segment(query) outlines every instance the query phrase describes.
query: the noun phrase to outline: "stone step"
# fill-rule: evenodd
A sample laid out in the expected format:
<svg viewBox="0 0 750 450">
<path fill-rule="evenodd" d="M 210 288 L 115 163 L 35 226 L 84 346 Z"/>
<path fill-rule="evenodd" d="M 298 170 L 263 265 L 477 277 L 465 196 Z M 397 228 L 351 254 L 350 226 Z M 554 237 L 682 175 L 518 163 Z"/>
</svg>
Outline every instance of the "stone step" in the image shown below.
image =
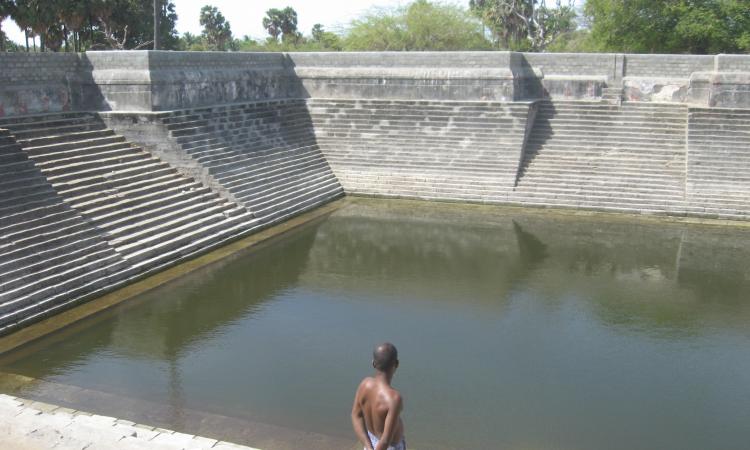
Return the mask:
<svg viewBox="0 0 750 450">
<path fill-rule="evenodd" d="M 21 203 L 29 202 L 50 197 L 56 197 L 57 195 L 51 185 L 41 180 L 34 184 L 29 183 L 29 184 L 11 189 L 0 191 L 0 210 L 10 207 L 14 207 Z"/>
<path fill-rule="evenodd" d="M 380 123 L 376 121 L 338 121 L 326 123 L 311 123 L 315 134 L 322 132 L 353 132 L 358 133 L 375 132 L 393 134 L 399 133 L 404 134 L 416 133 L 429 135 L 433 133 L 472 136 L 484 136 L 512 134 L 525 134 L 525 123 L 513 124 L 489 124 L 485 125 L 475 124 L 475 126 L 451 124 L 419 123 L 396 122 Z"/>
<path fill-rule="evenodd" d="M 145 157 L 122 163 L 115 161 L 108 161 L 107 165 L 90 168 L 86 170 L 70 171 L 56 175 L 49 175 L 48 179 L 57 189 L 58 183 L 69 184 L 73 182 L 81 182 L 89 179 L 93 177 L 103 177 L 116 178 L 126 172 L 131 173 L 130 170 L 150 170 L 157 167 L 169 167 L 168 164 L 162 162 L 158 159 L 153 157 Z"/>
<path fill-rule="evenodd" d="M 250 190 L 262 187 L 270 187 L 279 181 L 285 180 L 289 177 L 310 172 L 325 171 L 330 172 L 330 168 L 326 160 L 320 154 L 315 158 L 309 158 L 301 162 L 296 159 L 294 164 L 286 164 L 274 166 L 264 166 L 265 170 L 259 171 L 247 177 L 227 183 L 222 183 L 222 185 L 236 195 L 240 195 Z"/>
<path fill-rule="evenodd" d="M 692 170 L 689 175 L 689 180 L 692 182 L 714 183 L 731 181 L 737 183 L 750 181 L 750 172 L 746 170 L 739 172 L 727 173 L 727 170 L 706 170 L 698 172 Z"/>
<path fill-rule="evenodd" d="M 30 127 L 20 130 L 14 127 L 12 132 L 17 141 L 22 142 L 28 142 L 34 139 L 41 138 L 45 138 L 70 134 L 98 131 L 106 130 L 106 126 L 102 122 L 94 121 L 88 121 L 75 124 L 68 124 L 55 126 L 51 126 L 45 123 L 42 127 Z"/>
<path fill-rule="evenodd" d="M 476 113 L 487 112 L 522 113 L 529 110 L 530 103 L 491 102 L 483 101 L 477 101 L 472 103 L 455 101 L 389 101 L 385 102 L 350 100 L 335 100 L 325 101 L 317 99 L 306 102 L 309 109 L 336 109 L 344 111 L 349 110 L 418 110 L 430 113 L 441 111 L 456 113 Z"/>
<path fill-rule="evenodd" d="M 292 128 L 283 130 L 260 133 L 254 133 L 247 130 L 238 133 L 224 132 L 212 132 L 178 137 L 173 139 L 180 145 L 213 139 L 217 139 L 229 143 L 239 140 L 253 139 L 262 141 L 270 139 L 281 140 L 288 134 L 295 133 L 294 135 L 300 134 L 300 130 Z M 310 135 L 314 134 L 313 128 L 309 127 L 304 128 Z"/>
<path fill-rule="evenodd" d="M 252 137 L 257 138 L 263 138 L 281 136 L 292 133 L 299 133 L 300 130 L 308 130 L 311 134 L 312 130 L 312 124 L 309 120 L 285 123 L 263 124 L 231 124 L 231 126 L 225 126 L 213 124 L 203 127 L 187 128 L 182 130 L 174 131 L 170 133 L 173 139 L 180 144 L 201 140 L 213 137 L 229 141 L 237 139 Z"/>
<path fill-rule="evenodd" d="M 247 170 L 251 165 L 262 164 L 272 161 L 278 157 L 282 157 L 289 154 L 297 154 L 309 152 L 319 153 L 318 147 L 310 146 L 312 147 L 290 148 L 274 148 L 246 154 L 242 159 L 236 159 L 230 162 L 219 162 L 212 164 L 206 164 L 211 174 L 216 178 L 220 180 L 227 175 L 239 171 Z"/>
<path fill-rule="evenodd" d="M 640 164 L 648 163 L 657 166 L 665 164 L 680 164 L 685 165 L 686 159 L 685 153 L 660 151 L 654 153 L 635 151 L 631 149 L 619 149 L 607 150 L 583 148 L 577 151 L 563 147 L 549 149 L 545 146 L 539 153 L 535 153 L 534 149 L 530 149 L 521 160 L 524 165 L 536 162 L 543 165 L 548 164 L 556 165 L 561 162 L 574 164 L 578 162 L 586 164 L 595 163 L 599 164 L 611 161 L 616 163 L 625 162 L 634 162 Z"/>
<path fill-rule="evenodd" d="M 47 195 L 29 199 L 28 199 L 0 208 L 0 217 L 14 217 L 19 214 L 23 214 L 27 210 L 32 210 L 41 207 L 53 205 L 60 202 L 60 198 L 52 195 Z"/>
<path fill-rule="evenodd" d="M 86 131 L 82 132 L 66 133 L 59 135 L 46 136 L 20 140 L 17 141 L 25 148 L 46 147 L 57 145 L 89 141 L 95 139 L 106 138 L 115 136 L 114 131 L 107 129 L 101 129 L 103 130 Z"/>
<path fill-rule="evenodd" d="M 628 136 L 624 135 L 620 136 L 604 135 L 590 135 L 570 133 L 547 136 L 532 132 L 528 139 L 529 144 L 536 143 L 544 144 L 551 141 L 558 143 L 572 143 L 576 144 L 580 143 L 593 144 L 601 146 L 606 145 L 613 147 L 621 147 L 629 145 L 645 145 L 649 144 L 658 145 L 669 144 L 686 146 L 685 138 L 673 138 L 658 136 L 646 136 L 632 135 Z M 617 138 L 615 140 L 609 139 L 613 137 Z"/>
<path fill-rule="evenodd" d="M 187 221 L 180 219 L 165 223 L 160 226 L 152 228 L 149 233 L 140 233 L 132 234 L 126 238 L 122 238 L 110 242 L 115 246 L 116 250 L 129 259 L 130 255 L 139 254 L 143 257 L 152 255 L 149 253 L 140 253 L 144 251 L 153 251 L 156 246 L 163 248 L 163 243 L 179 239 L 181 243 L 186 243 L 190 241 L 184 241 L 183 235 L 202 228 L 212 227 L 219 231 L 224 222 L 230 221 L 232 218 L 221 212 L 210 214 L 198 214 L 194 215 Z"/>
<path fill-rule="evenodd" d="M 193 191 L 179 191 L 168 196 L 156 199 L 136 205 L 126 209 L 121 209 L 101 215 L 88 215 L 98 227 L 106 231 L 112 229 L 121 227 L 124 223 L 133 224 L 163 214 L 167 212 L 184 206 L 186 201 L 190 204 L 194 202 L 208 202 L 212 201 L 217 197 L 207 188 L 201 188 Z"/>
<path fill-rule="evenodd" d="M 392 123 L 405 123 L 411 125 L 429 125 L 444 126 L 452 124 L 457 126 L 459 125 L 478 126 L 478 124 L 500 126 L 521 126 L 527 120 L 527 115 L 515 116 L 499 114 L 488 117 L 486 115 L 478 116 L 474 114 L 467 115 L 445 114 L 419 114 L 409 110 L 395 111 L 388 114 L 349 110 L 341 113 L 315 112 L 310 113 L 309 118 L 314 125 L 323 125 L 331 123 L 346 123 L 350 121 L 376 123 L 387 122 Z"/>
<path fill-rule="evenodd" d="M 356 157 L 352 157 L 333 155 L 328 154 L 327 158 L 331 164 L 356 166 L 363 167 L 375 167 L 379 168 L 388 167 L 393 168 L 393 170 L 417 170 L 429 172 L 443 172 L 448 173 L 456 171 L 466 172 L 493 173 L 497 173 L 502 174 L 507 172 L 508 168 L 517 167 L 517 164 L 494 162 L 496 163 L 479 162 L 475 163 L 459 161 L 455 162 L 448 166 L 439 162 L 435 162 L 431 165 L 429 160 L 404 160 L 393 162 L 383 161 L 378 158 L 366 159 Z"/>
<path fill-rule="evenodd" d="M 298 190 L 290 191 L 278 197 L 272 202 L 265 202 L 249 207 L 256 217 L 267 223 L 275 221 L 278 216 L 288 214 L 289 211 L 297 211 L 300 205 L 314 203 L 323 201 L 321 196 L 325 199 L 332 199 L 344 193 L 338 181 L 334 178 L 322 179 L 317 183 L 307 183 L 304 190 Z"/>
<path fill-rule="evenodd" d="M 27 122 L 15 123 L 11 125 L 13 132 L 23 132 L 27 130 L 42 128 L 50 128 L 63 127 L 88 123 L 97 119 L 92 116 L 72 116 L 74 117 L 61 118 L 42 121 L 44 122 Z"/>
<path fill-rule="evenodd" d="M 691 129 L 714 128 L 724 128 L 744 130 L 750 128 L 750 124 L 748 122 L 750 116 L 746 116 L 734 118 L 726 117 L 718 117 L 707 119 L 700 117 L 691 116 L 689 120 L 689 126 Z"/>
<path fill-rule="evenodd" d="M 172 252 L 177 252 L 184 255 L 201 247 L 195 245 L 197 240 L 206 246 L 207 241 L 219 241 L 229 237 L 233 234 L 238 234 L 241 230 L 249 228 L 255 223 L 248 213 L 228 218 L 218 223 L 210 222 L 195 225 L 206 225 L 196 229 L 192 224 L 170 230 L 161 234 L 151 236 L 148 241 L 142 241 L 144 247 L 132 252 L 127 252 L 126 259 L 137 268 L 153 264 L 159 261 L 168 261 L 176 256 Z"/>
<path fill-rule="evenodd" d="M 624 196 L 598 195 L 589 193 L 587 194 L 564 194 L 562 193 L 545 195 L 540 193 L 526 194 L 518 192 L 514 192 L 508 199 L 513 202 L 532 203 L 546 203 L 552 205 L 569 205 L 587 209 L 598 208 L 624 209 L 645 210 L 654 213 L 664 213 L 670 211 L 681 210 L 684 206 L 682 202 L 674 199 L 668 200 L 664 200 L 657 196 L 650 198 Z"/>
<path fill-rule="evenodd" d="M 51 242 L 79 232 L 90 231 L 92 227 L 87 223 L 79 218 L 77 220 L 70 220 L 51 229 L 51 227 L 46 227 L 46 234 L 34 236 L 26 236 L 16 235 L 11 239 L 5 236 L 0 240 L 0 255 L 5 256 L 14 252 L 22 253 L 26 249 L 35 249 L 46 248 L 38 246 L 43 242 Z"/>
<path fill-rule="evenodd" d="M 271 152 L 280 149 L 287 149 L 313 147 L 315 146 L 314 139 L 310 139 L 293 143 L 289 142 L 268 142 L 260 144 L 251 142 L 240 145 L 227 145 L 213 148 L 191 153 L 192 158 L 204 165 L 209 166 L 218 164 L 222 161 L 229 160 L 233 158 L 245 158 L 250 155 L 262 154 L 266 152 Z"/>
<path fill-rule="evenodd" d="M 646 122 L 630 122 L 626 123 L 618 121 L 590 123 L 582 121 L 573 123 L 568 121 L 563 122 L 554 120 L 546 121 L 537 120 L 534 125 L 533 129 L 537 132 L 554 132 L 558 130 L 569 130 L 591 135 L 598 134 L 623 133 L 662 134 L 671 136 L 678 135 L 684 137 L 687 127 L 685 124 L 650 124 Z"/>
<path fill-rule="evenodd" d="M 233 192 L 236 198 L 241 201 L 254 212 L 254 209 L 274 202 L 280 199 L 280 194 L 291 194 L 295 192 L 302 192 L 307 187 L 328 179 L 336 179 L 330 170 L 316 172 L 310 172 L 288 176 L 286 179 L 271 183 L 266 186 L 251 189 L 247 189 L 241 192 Z"/>
<path fill-rule="evenodd" d="M 248 143 L 240 145 L 235 145 L 213 146 L 198 152 L 190 153 L 193 159 L 204 165 L 210 165 L 222 158 L 237 156 L 257 154 L 262 152 L 266 152 L 278 149 L 290 149 L 311 147 L 315 147 L 316 143 L 314 139 L 307 139 L 293 143 L 289 142 L 285 143 L 266 143 L 262 144 Z"/>
<path fill-rule="evenodd" d="M 226 141 L 218 139 L 204 140 L 193 143 L 189 146 L 183 143 L 183 148 L 188 154 L 194 158 L 198 158 L 212 151 L 219 150 L 223 152 L 228 150 L 239 151 L 245 151 L 260 146 L 278 145 L 281 144 L 289 146 L 302 145 L 314 141 L 315 135 L 307 130 L 301 130 L 297 132 L 286 133 L 282 135 L 283 139 L 276 139 L 270 140 L 264 137 L 255 137 L 247 136 L 230 141 Z"/>
<path fill-rule="evenodd" d="M 96 238 L 97 235 L 92 227 L 78 231 L 65 236 L 46 239 L 42 237 L 31 246 L 10 249 L 6 249 L 0 256 L 0 274 L 4 273 L 49 259 L 58 255 L 63 255 L 71 251 L 91 246 L 92 239 Z"/>
<path fill-rule="evenodd" d="M 131 162 L 149 160 L 154 158 L 149 153 L 142 151 L 130 151 L 124 154 L 117 152 L 105 154 L 101 154 L 97 157 L 91 158 L 58 160 L 52 163 L 41 164 L 38 166 L 46 176 L 53 177 L 66 174 L 76 174 L 105 166 L 111 166 Z"/>
<path fill-rule="evenodd" d="M 204 214 L 231 213 L 234 211 L 244 211 L 244 209 L 239 209 L 234 203 L 226 202 L 221 203 L 218 199 L 213 205 L 208 205 L 203 201 L 183 204 L 183 207 L 169 211 L 164 214 L 152 217 L 133 223 L 129 223 L 113 229 L 109 230 L 108 235 L 112 245 L 121 245 L 140 238 L 156 231 L 161 228 L 170 228 L 174 224 L 180 224 L 187 223 L 194 217 Z"/>
<path fill-rule="evenodd" d="M 134 152 L 141 151 L 138 147 L 133 147 L 131 143 L 124 142 L 100 146 L 88 147 L 65 151 L 32 156 L 38 167 L 42 167 L 55 164 L 62 164 L 69 162 L 89 161 L 108 156 L 126 155 Z"/>
<path fill-rule="evenodd" d="M 5 177 L 21 171 L 26 171 L 35 168 L 33 161 L 29 160 L 24 160 L 11 163 L 8 163 L 0 165 L 0 177 Z"/>
<path fill-rule="evenodd" d="M 201 152 L 221 147 L 250 148 L 257 146 L 264 146 L 273 145 L 277 146 L 288 145 L 297 145 L 298 143 L 307 142 L 314 139 L 314 134 L 309 130 L 290 130 L 286 132 L 273 135 L 263 135 L 265 136 L 252 135 L 236 136 L 231 139 L 226 139 L 217 137 L 210 139 L 201 139 L 181 144 L 187 153 L 192 156 L 198 156 Z"/>
<path fill-rule="evenodd" d="M 11 164 L 26 161 L 27 159 L 26 155 L 20 149 L 16 152 L 10 153 L 4 153 L 0 154 L 0 165 Z"/>
<path fill-rule="evenodd" d="M 360 144 L 364 142 L 370 142 L 374 145 L 388 144 L 392 145 L 419 146 L 429 147 L 433 146 L 440 147 L 464 145 L 466 147 L 470 146 L 478 148 L 494 147 L 499 145 L 520 149 L 524 138 L 524 134 L 485 137 L 478 139 L 473 137 L 442 135 L 422 136 L 411 134 L 396 135 L 340 134 L 321 132 L 316 138 L 319 144 L 324 143 L 339 147 L 345 145 Z"/>
<path fill-rule="evenodd" d="M 109 252 L 100 252 L 97 258 L 93 260 L 89 257 L 76 260 L 69 260 L 64 264 L 54 267 L 48 267 L 43 271 L 23 277 L 14 278 L 11 282 L 5 283 L 0 290 L 0 305 L 19 297 L 29 294 L 42 288 L 51 287 L 53 288 L 65 282 L 70 277 L 86 275 L 97 270 L 102 267 L 121 262 L 122 258 L 118 255 L 110 250 Z M 0 314 L 7 313 L 7 311 L 0 311 Z"/>
<path fill-rule="evenodd" d="M 564 209 L 583 210 L 612 213 L 641 214 L 646 215 L 670 215 L 670 211 L 665 210 L 663 206 L 646 203 L 642 203 L 634 202 L 626 204 L 615 205 L 611 204 L 599 204 L 594 201 L 583 201 L 579 199 L 548 199 L 544 198 L 532 199 L 527 199 L 510 199 L 502 203 L 511 206 L 517 206 L 529 208 L 543 208 Z M 679 215 L 684 215 L 680 212 Z"/>
<path fill-rule="evenodd" d="M 292 103 L 286 102 L 268 102 L 263 105 L 258 104 L 254 105 L 248 104 L 241 105 L 237 108 L 223 109 L 179 110 L 164 116 L 160 116 L 160 120 L 166 125 L 170 125 L 192 120 L 207 119 L 220 119 L 246 115 L 259 114 L 269 114 L 269 111 L 286 111 L 292 109 L 305 109 L 307 105 L 303 102 Z"/>
<path fill-rule="evenodd" d="M 169 125 L 169 130 L 171 135 L 176 138 L 193 135 L 216 132 L 227 131 L 268 130 L 272 129 L 277 130 L 287 127 L 291 127 L 305 125 L 310 123 L 310 115 L 304 110 L 287 112 L 282 114 L 277 113 L 255 116 L 247 116 L 232 118 L 221 119 L 217 118 L 208 118 L 198 121 L 191 121 Z"/>
<path fill-rule="evenodd" d="M 63 299 L 72 299 L 87 292 L 91 292 L 109 285 L 113 282 L 108 275 L 124 269 L 127 265 L 124 261 L 120 260 L 109 266 L 102 267 L 96 271 L 88 272 L 72 277 L 65 277 L 65 274 L 60 274 L 60 282 L 14 299 L 0 305 L 0 320 L 7 321 L 14 313 L 22 313 L 27 320 L 29 310 L 34 311 L 53 305 Z M 73 268 L 70 272 L 76 272 L 77 268 Z"/>
<path fill-rule="evenodd" d="M 271 105 L 264 108 L 253 108 L 241 110 L 218 112 L 209 112 L 189 113 L 166 119 L 162 119 L 164 124 L 168 126 L 178 125 L 184 123 L 199 120 L 204 120 L 230 122 L 247 119 L 251 120 L 256 119 L 260 121 L 281 119 L 282 121 L 286 116 L 302 113 L 307 113 L 307 107 L 301 103 L 297 105 Z"/>
<path fill-rule="evenodd" d="M 517 152 L 505 155 L 498 152 L 488 153 L 483 152 L 475 154 L 471 153 L 464 154 L 434 151 L 404 151 L 397 147 L 389 147 L 380 149 L 327 149 L 324 153 L 326 157 L 332 160 L 378 161 L 397 165 L 404 161 L 419 162 L 446 168 L 456 167 L 465 164 L 484 164 L 488 167 L 507 167 L 513 169 L 517 168 L 519 164 L 519 156 Z"/>
<path fill-rule="evenodd" d="M 607 165 L 596 166 L 574 165 L 549 165 L 532 167 L 530 171 L 528 166 L 521 177 L 530 179 L 537 178 L 563 178 L 581 176 L 591 176 L 596 175 L 609 176 L 615 174 L 642 179 L 648 177 L 649 179 L 666 178 L 675 178 L 682 179 L 685 170 L 677 167 L 672 170 L 665 168 L 650 168 L 646 165 L 640 166 L 634 165 L 629 167 L 625 166 L 615 167 Z"/>
<path fill-rule="evenodd" d="M 107 202 L 99 202 L 82 210 L 88 216 L 93 218 L 112 217 L 111 214 L 121 214 L 131 210 L 131 208 L 136 208 L 140 205 L 151 204 L 165 198 L 171 198 L 176 194 L 188 194 L 194 192 L 200 192 L 209 190 L 200 183 L 189 179 L 187 183 L 181 183 L 155 191 L 135 192 L 130 195 L 114 196 Z"/>
<path fill-rule="evenodd" d="M 77 179 L 68 182 L 55 184 L 55 187 L 59 194 L 72 201 L 78 198 L 93 194 L 97 194 L 101 191 L 114 190 L 129 184 L 169 175 L 177 175 L 177 171 L 167 164 L 159 161 L 147 166 L 138 166 L 124 171 L 112 172 L 85 178 Z"/>
<path fill-rule="evenodd" d="M 32 166 L 30 168 L 23 170 L 4 174 L 2 178 L 0 178 L 0 192 L 16 189 L 16 188 L 28 186 L 34 184 L 47 184 L 46 178 L 42 175 L 40 171 Z"/>
<path fill-rule="evenodd" d="M 97 242 L 89 246 L 72 250 L 26 266 L 20 267 L 0 275 L 0 277 L 8 283 L 15 283 L 15 281 L 20 279 L 22 284 L 26 284 L 23 280 L 33 279 L 35 277 L 40 277 L 57 272 L 60 268 L 64 268 L 81 261 L 90 261 L 116 254 L 112 248 L 108 246 L 103 242 Z"/>
<path fill-rule="evenodd" d="M 289 199 L 284 205 L 279 205 L 275 211 L 267 211 L 262 219 L 264 223 L 270 225 L 279 223 L 303 212 L 310 210 L 337 199 L 344 195 L 344 190 L 337 181 L 321 187 L 315 191 L 310 195 Z"/>
<path fill-rule="evenodd" d="M 361 171 L 346 169 L 336 171 L 337 178 L 348 192 L 382 192 L 390 190 L 406 189 L 411 187 L 418 186 L 423 189 L 441 190 L 445 193 L 467 192 L 473 195 L 494 196 L 505 195 L 514 187 L 515 177 L 502 178 L 498 177 L 477 175 L 467 176 L 460 174 L 436 174 L 422 173 L 414 174 L 407 172 Z"/>
<path fill-rule="evenodd" d="M 619 195 L 636 196 L 651 196 L 656 195 L 675 198 L 683 198 L 685 191 L 681 185 L 651 184 L 639 184 L 637 180 L 618 178 L 620 179 L 605 179 L 597 177 L 574 180 L 564 183 L 555 183 L 551 181 L 527 185 L 519 184 L 514 191 L 518 192 L 533 193 L 537 192 L 552 193 L 558 192 L 571 193 L 590 193 Z"/>
<path fill-rule="evenodd" d="M 162 243 L 161 247 L 154 250 L 146 249 L 128 256 L 134 270 L 143 270 L 162 265 L 167 261 L 174 260 L 188 256 L 217 243 L 242 236 L 258 228 L 259 222 L 253 218 L 248 212 L 243 215 L 234 217 L 231 222 L 227 221 L 219 232 L 215 227 L 211 226 L 191 232 L 169 242 Z"/>
<path fill-rule="evenodd" d="M 261 178 L 272 172 L 283 171 L 298 164 L 302 164 L 324 158 L 320 152 L 311 152 L 301 153 L 296 150 L 283 150 L 267 156 L 262 162 L 251 164 L 217 174 L 215 177 L 224 186 L 230 189 L 244 182 L 249 179 Z"/>
<path fill-rule="evenodd" d="M 4 242 L 18 242 L 27 239 L 38 239 L 39 236 L 45 236 L 53 233 L 60 229 L 72 226 L 83 221 L 81 217 L 72 210 L 68 209 L 60 212 L 52 213 L 31 220 L 23 221 L 1 228 L 0 229 L 0 246 Z"/>
<path fill-rule="evenodd" d="M 118 143 L 127 143 L 124 137 L 116 135 L 105 136 L 105 137 L 89 139 L 80 141 L 75 141 L 31 147 L 29 146 L 24 146 L 24 150 L 29 156 L 33 158 L 40 155 L 46 155 L 53 153 L 77 150 L 81 150 L 94 147 L 98 147 Z"/>
<path fill-rule="evenodd" d="M 142 198 L 146 195 L 158 193 L 162 193 L 168 190 L 182 187 L 188 188 L 196 183 L 189 178 L 176 176 L 169 176 L 158 179 L 150 179 L 129 185 L 125 185 L 110 191 L 100 191 L 98 195 L 74 201 L 71 199 L 67 199 L 68 203 L 73 207 L 79 210 L 86 211 L 92 211 L 104 205 L 110 205 L 113 200 L 118 200 Z"/>
<path fill-rule="evenodd" d="M 88 121 L 89 120 L 96 120 L 96 116 L 94 114 L 73 112 L 63 112 L 59 113 L 39 114 L 34 115 L 10 117 L 2 119 L 0 119 L 0 128 L 11 129 L 17 127 L 23 127 L 28 126 L 35 127 L 45 123 L 51 123 L 59 121 L 78 120 Z"/>
<path fill-rule="evenodd" d="M 21 226 L 26 223 L 38 223 L 38 221 L 44 222 L 46 217 L 58 214 L 71 212 L 69 207 L 59 200 L 55 202 L 46 201 L 40 204 L 37 202 L 22 208 L 18 212 L 11 214 L 0 214 L 0 235 L 4 235 L 4 233 L 10 233 L 14 227 Z"/>
</svg>

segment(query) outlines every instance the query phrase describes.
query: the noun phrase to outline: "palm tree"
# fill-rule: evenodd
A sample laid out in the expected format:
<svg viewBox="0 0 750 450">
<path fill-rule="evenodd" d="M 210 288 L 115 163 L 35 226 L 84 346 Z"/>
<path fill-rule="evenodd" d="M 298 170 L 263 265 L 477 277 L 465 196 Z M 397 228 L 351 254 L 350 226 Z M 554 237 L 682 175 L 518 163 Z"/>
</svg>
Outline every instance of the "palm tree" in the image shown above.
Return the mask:
<svg viewBox="0 0 750 450">
<path fill-rule="evenodd" d="M 0 0 L 0 52 L 5 52 L 5 36 L 2 30 L 2 22 L 7 18 L 12 16 L 15 5 L 12 0 Z"/>
</svg>

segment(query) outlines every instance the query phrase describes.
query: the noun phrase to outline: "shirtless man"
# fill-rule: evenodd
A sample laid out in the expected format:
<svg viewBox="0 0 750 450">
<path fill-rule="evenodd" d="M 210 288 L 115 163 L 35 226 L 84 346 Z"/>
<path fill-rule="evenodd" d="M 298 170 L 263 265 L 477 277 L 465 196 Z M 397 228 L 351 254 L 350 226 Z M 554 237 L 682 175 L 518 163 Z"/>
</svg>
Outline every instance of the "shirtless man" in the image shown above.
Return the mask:
<svg viewBox="0 0 750 450">
<path fill-rule="evenodd" d="M 356 393 L 351 415 L 353 428 L 359 440 L 365 446 L 365 450 L 406 450 L 406 445 L 404 437 L 404 427 L 400 416 L 403 406 L 402 397 L 398 391 L 391 387 L 391 381 L 399 364 L 397 350 L 392 343 L 383 343 L 375 348 L 373 352 L 373 366 L 376 372 L 374 377 L 366 377 L 360 384 Z"/>
</svg>

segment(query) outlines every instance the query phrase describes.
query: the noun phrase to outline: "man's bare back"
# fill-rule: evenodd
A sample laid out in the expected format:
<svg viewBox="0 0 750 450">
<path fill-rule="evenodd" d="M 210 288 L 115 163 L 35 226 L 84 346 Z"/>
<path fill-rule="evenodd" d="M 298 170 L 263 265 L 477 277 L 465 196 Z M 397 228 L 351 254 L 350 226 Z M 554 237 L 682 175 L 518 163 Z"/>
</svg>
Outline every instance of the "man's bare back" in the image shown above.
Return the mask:
<svg viewBox="0 0 750 450">
<path fill-rule="evenodd" d="M 392 344 L 386 343 L 377 347 L 373 353 L 373 365 L 376 370 L 375 376 L 365 378 L 360 384 L 355 396 L 352 412 L 352 424 L 357 437 L 364 445 L 366 450 L 385 450 L 390 449 L 405 450 L 404 427 L 400 415 L 403 408 L 403 401 L 399 392 L 390 385 L 391 380 L 398 366 L 397 351 Z"/>
</svg>

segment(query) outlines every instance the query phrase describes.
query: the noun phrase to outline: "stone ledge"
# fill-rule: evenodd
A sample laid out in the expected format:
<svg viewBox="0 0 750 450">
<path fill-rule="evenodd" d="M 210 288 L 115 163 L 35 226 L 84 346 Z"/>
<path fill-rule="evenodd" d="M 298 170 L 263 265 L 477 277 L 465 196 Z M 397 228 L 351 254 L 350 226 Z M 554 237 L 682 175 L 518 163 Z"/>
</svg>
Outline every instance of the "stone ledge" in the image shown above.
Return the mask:
<svg viewBox="0 0 750 450">
<path fill-rule="evenodd" d="M 130 421 L 63 408 L 50 404 L 22 399 L 0 394 L 0 447 L 25 450 L 53 448 L 64 450 L 90 448 L 105 449 L 146 449 L 159 450 L 206 449 L 237 450 L 258 450 L 252 448 L 218 440 L 135 423 Z"/>
</svg>

